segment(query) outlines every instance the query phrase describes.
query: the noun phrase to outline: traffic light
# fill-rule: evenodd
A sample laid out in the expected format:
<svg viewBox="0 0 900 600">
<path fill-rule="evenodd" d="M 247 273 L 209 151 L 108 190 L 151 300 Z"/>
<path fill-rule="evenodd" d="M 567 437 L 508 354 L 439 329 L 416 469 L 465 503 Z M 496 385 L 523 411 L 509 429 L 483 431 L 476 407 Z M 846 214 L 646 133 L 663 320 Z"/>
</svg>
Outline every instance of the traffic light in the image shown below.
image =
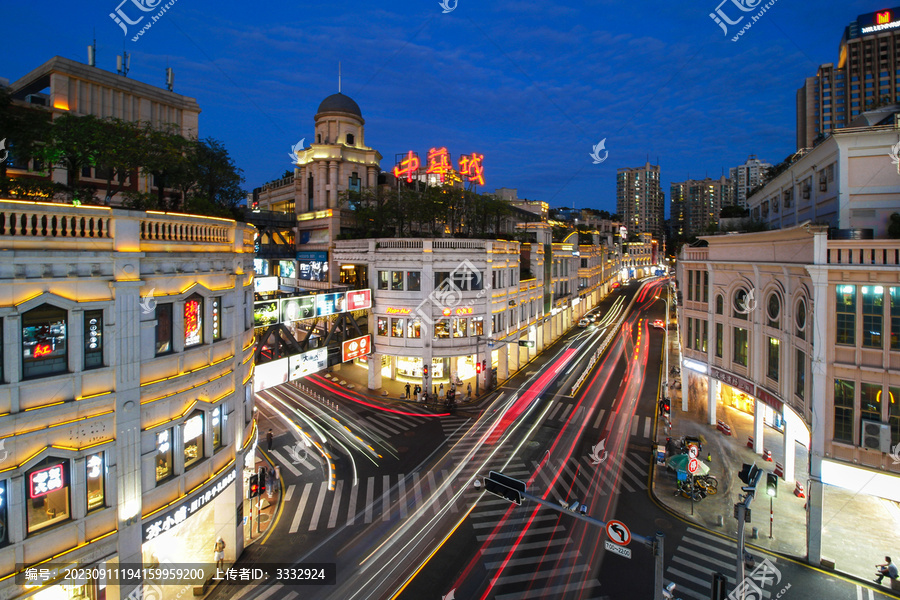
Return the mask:
<svg viewBox="0 0 900 600">
<path fill-rule="evenodd" d="M 423 368 L 423 378 L 428 376 L 429 368 L 427 365 L 424 365 Z"/>
<path fill-rule="evenodd" d="M 258 473 L 258 495 L 262 495 L 266 490 L 266 472 L 264 467 L 260 467 Z"/>
<path fill-rule="evenodd" d="M 761 475 L 760 469 L 754 464 L 753 465 L 744 463 L 738 477 L 746 486 L 741 488 L 745 492 L 755 491 L 755 487 Z"/>
<path fill-rule="evenodd" d="M 252 499 L 259 495 L 258 476 L 257 474 L 251 474 L 249 480 L 248 498 Z"/>
<path fill-rule="evenodd" d="M 482 364 L 481 362 L 477 362 L 475 366 L 476 368 L 476 373 L 481 373 L 482 371 Z"/>
<path fill-rule="evenodd" d="M 483 360 L 482 363 L 482 371 L 486 371 L 487 367 L 486 364 L 486 360 Z"/>
<path fill-rule="evenodd" d="M 771 497 L 777 497 L 777 486 L 778 480 L 777 476 L 773 473 L 767 473 L 766 491 L 767 495 Z"/>
<path fill-rule="evenodd" d="M 670 404 L 668 398 L 663 398 L 659 403 L 660 411 L 663 416 L 668 417 L 670 412 Z"/>
</svg>

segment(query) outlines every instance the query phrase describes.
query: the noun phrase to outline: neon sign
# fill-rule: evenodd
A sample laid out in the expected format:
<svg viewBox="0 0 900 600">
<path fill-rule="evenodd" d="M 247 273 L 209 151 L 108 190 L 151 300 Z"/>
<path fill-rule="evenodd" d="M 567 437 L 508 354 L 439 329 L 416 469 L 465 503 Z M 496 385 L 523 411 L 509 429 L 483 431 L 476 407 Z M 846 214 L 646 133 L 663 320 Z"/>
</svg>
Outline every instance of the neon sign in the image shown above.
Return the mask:
<svg viewBox="0 0 900 600">
<path fill-rule="evenodd" d="M 35 347 L 33 354 L 33 358 L 38 358 L 43 356 L 48 355 L 52 352 L 51 346 L 46 344 L 40 344 Z"/>
<path fill-rule="evenodd" d="M 444 184 L 445 177 L 453 171 L 450 161 L 449 154 L 446 147 L 440 148 L 430 148 L 428 155 L 428 164 L 426 174 L 439 174 L 440 182 Z"/>
<path fill-rule="evenodd" d="M 32 473 L 30 474 L 29 479 L 30 488 L 29 493 L 30 498 L 39 498 L 63 487 L 63 464 L 60 463 Z"/>
<path fill-rule="evenodd" d="M 444 308 L 442 311 L 442 316 L 461 315 L 470 315 L 474 313 L 474 307 L 462 307 L 460 308 L 456 308 L 451 310 L 450 308 Z"/>
<path fill-rule="evenodd" d="M 386 307 L 386 314 L 392 314 L 407 315 L 411 313 L 411 309 L 407 308 L 402 308 Z"/>
<path fill-rule="evenodd" d="M 483 186 L 485 184 L 484 175 L 484 168 L 482 163 L 484 156 L 481 154 L 474 153 L 470 155 L 463 155 L 460 157 L 459 170 L 462 175 L 467 178 L 468 182 Z"/>
<path fill-rule="evenodd" d="M 888 9 L 882 12 L 876 13 L 876 24 L 888 24 L 891 20 L 891 13 Z"/>
<path fill-rule="evenodd" d="M 201 305 L 199 300 L 194 299 L 185 302 L 184 311 L 185 341 L 185 345 L 192 345 L 201 342 L 200 329 L 200 307 Z"/>
<path fill-rule="evenodd" d="M 394 168 L 393 171 L 394 176 L 399 179 L 405 174 L 407 182 L 411 182 L 414 176 L 418 171 L 420 164 L 419 158 L 413 151 L 409 151 L 406 158 L 398 163 Z"/>
<path fill-rule="evenodd" d="M 437 148 L 433 147 L 428 151 L 427 164 L 425 175 L 437 175 L 442 184 L 448 180 L 459 181 L 461 176 L 468 183 L 485 186 L 483 159 L 484 161 L 484 154 L 475 153 L 460 156 L 458 173 L 452 166 L 450 155 L 446 147 Z M 398 160 L 392 172 L 397 179 L 404 178 L 410 183 L 417 174 L 420 164 L 419 158 L 412 150 L 405 155 L 398 155 Z"/>
</svg>

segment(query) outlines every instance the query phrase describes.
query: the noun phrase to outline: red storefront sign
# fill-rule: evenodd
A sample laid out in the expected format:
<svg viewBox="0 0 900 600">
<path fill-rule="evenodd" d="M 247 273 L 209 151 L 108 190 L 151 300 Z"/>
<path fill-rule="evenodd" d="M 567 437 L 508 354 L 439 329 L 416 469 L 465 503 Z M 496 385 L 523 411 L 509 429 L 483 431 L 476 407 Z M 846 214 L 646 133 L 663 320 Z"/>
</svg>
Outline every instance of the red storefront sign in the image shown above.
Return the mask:
<svg viewBox="0 0 900 600">
<path fill-rule="evenodd" d="M 369 289 L 361 290 L 349 291 L 346 293 L 347 305 L 347 310 L 350 311 L 366 309 L 371 308 L 371 290 Z"/>
<path fill-rule="evenodd" d="M 342 344 L 342 362 L 346 362 L 368 354 L 371 350 L 371 334 L 354 339 L 345 341 Z"/>
</svg>

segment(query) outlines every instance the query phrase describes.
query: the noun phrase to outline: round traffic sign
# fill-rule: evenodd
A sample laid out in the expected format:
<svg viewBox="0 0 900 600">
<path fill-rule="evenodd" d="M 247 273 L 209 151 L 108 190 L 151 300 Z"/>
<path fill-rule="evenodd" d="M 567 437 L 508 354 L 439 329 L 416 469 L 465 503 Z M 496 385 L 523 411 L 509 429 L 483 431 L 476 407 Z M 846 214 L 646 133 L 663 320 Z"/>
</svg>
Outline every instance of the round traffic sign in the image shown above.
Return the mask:
<svg viewBox="0 0 900 600">
<path fill-rule="evenodd" d="M 607 522 L 606 528 L 606 532 L 609 540 L 614 543 L 621 546 L 625 546 L 629 544 L 631 540 L 631 533 L 627 526 L 623 522 L 616 520 L 611 520 Z"/>
<path fill-rule="evenodd" d="M 696 473 L 699 469 L 699 461 L 695 458 L 691 458 L 688 464 L 688 471 L 692 474 Z"/>
<path fill-rule="evenodd" d="M 695 459 L 696 459 L 699 453 L 699 450 L 697 446 L 693 444 L 689 446 L 689 454 L 690 458 Z"/>
</svg>

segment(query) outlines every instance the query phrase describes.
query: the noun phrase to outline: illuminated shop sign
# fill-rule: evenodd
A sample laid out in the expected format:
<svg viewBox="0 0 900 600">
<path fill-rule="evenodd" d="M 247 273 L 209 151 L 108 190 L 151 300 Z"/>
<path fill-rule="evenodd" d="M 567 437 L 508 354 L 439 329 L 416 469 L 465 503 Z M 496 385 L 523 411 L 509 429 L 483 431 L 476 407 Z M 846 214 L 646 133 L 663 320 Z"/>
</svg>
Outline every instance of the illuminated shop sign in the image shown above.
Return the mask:
<svg viewBox="0 0 900 600">
<path fill-rule="evenodd" d="M 857 21 L 861 34 L 868 34 L 892 29 L 900 27 L 900 21 L 897 17 L 900 12 L 900 7 L 893 9 L 888 9 L 859 16 Z"/>
<path fill-rule="evenodd" d="M 710 368 L 710 375 L 714 378 L 724 383 L 740 390 L 750 395 L 755 396 L 756 394 L 756 388 L 755 384 L 747 380 L 712 366 Z"/>
<path fill-rule="evenodd" d="M 461 307 L 456 309 L 444 308 L 442 311 L 442 316 L 453 316 L 470 315 L 474 314 L 474 307 Z"/>
<path fill-rule="evenodd" d="M 41 497 L 64 487 L 64 465 L 61 463 L 31 473 L 29 477 L 29 495 L 32 499 Z"/>
<path fill-rule="evenodd" d="M 190 299 L 185 302 L 184 308 L 185 326 L 185 346 L 195 345 L 202 341 L 201 332 L 201 301 L 194 299 Z"/>
<path fill-rule="evenodd" d="M 325 251 L 300 251 L 296 255 L 299 266 L 299 279 L 313 281 L 328 281 L 328 253 Z"/>
<path fill-rule="evenodd" d="M 371 335 L 368 335 L 342 342 L 342 362 L 346 362 L 368 354 L 371 350 Z"/>
<path fill-rule="evenodd" d="M 328 316 L 334 314 L 340 313 L 345 311 L 345 292 L 338 292 L 340 293 L 322 294 L 316 296 L 316 309 L 317 316 Z"/>
<path fill-rule="evenodd" d="M 431 175 L 437 175 L 442 184 L 448 178 L 458 181 L 463 181 L 478 185 L 485 185 L 483 160 L 485 155 L 477 153 L 460 155 L 457 171 L 452 166 L 449 153 L 446 147 L 429 149 L 425 173 Z M 417 154 L 410 150 L 406 155 L 398 155 L 396 164 L 392 172 L 397 179 L 405 178 L 409 183 L 419 174 L 420 161 Z"/>
<path fill-rule="evenodd" d="M 288 382 L 288 358 L 285 358 L 277 360 L 255 365 L 253 380 L 253 387 L 254 393 Z"/>
<path fill-rule="evenodd" d="M 304 296 L 306 297 L 286 298 L 281 300 L 281 322 L 287 323 L 299 320 L 312 318 L 316 316 L 315 296 Z"/>
<path fill-rule="evenodd" d="M 236 480 L 236 469 L 232 469 L 222 474 L 215 480 L 208 485 L 206 490 L 200 492 L 193 497 L 177 505 L 173 508 L 161 514 L 155 516 L 153 520 L 143 526 L 143 542 L 151 541 L 163 533 L 180 524 L 193 515 L 215 498 L 231 484 Z"/>
<path fill-rule="evenodd" d="M 203 416 L 199 414 L 185 421 L 184 426 L 184 442 L 190 441 L 202 435 L 203 431 Z"/>
<path fill-rule="evenodd" d="M 387 307 L 385 310 L 386 314 L 397 315 L 407 315 L 411 313 L 411 309 L 407 308 L 403 308 Z"/>
<path fill-rule="evenodd" d="M 346 309 L 349 311 L 368 309 L 372 306 L 370 289 L 349 291 L 346 294 Z"/>
</svg>

